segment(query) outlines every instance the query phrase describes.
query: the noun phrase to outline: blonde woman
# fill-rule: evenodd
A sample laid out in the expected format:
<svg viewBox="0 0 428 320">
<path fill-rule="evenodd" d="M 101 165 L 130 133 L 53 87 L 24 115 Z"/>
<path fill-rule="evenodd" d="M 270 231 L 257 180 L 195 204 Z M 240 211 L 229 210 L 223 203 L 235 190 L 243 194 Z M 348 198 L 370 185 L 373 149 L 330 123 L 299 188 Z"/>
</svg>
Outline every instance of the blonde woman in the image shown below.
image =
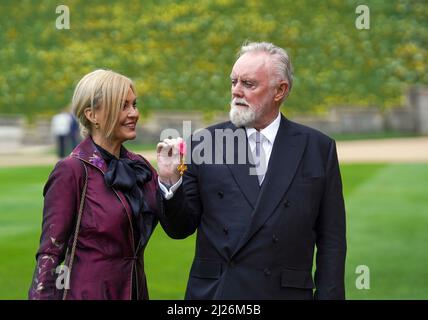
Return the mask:
<svg viewBox="0 0 428 320">
<path fill-rule="evenodd" d="M 68 157 L 58 163 L 49 177 L 44 189 L 44 205 L 42 231 L 39 248 L 36 257 L 37 263 L 29 295 L 29 299 L 148 299 L 143 255 L 146 244 L 157 223 L 158 207 L 158 185 L 156 172 L 144 158 L 125 149 L 121 143 L 136 138 L 136 125 L 139 118 L 135 88 L 131 80 L 124 76 L 109 70 L 97 70 L 84 76 L 77 85 L 72 100 L 73 111 L 81 126 L 86 137 L 72 152 Z"/>
</svg>

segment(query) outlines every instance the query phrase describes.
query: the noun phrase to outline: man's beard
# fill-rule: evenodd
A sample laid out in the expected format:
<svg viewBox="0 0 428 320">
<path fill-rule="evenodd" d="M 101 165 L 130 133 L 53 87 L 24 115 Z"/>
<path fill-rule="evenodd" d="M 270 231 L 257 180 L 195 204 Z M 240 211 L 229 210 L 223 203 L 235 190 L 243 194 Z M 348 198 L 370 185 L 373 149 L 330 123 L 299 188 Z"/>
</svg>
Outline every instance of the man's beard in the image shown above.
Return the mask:
<svg viewBox="0 0 428 320">
<path fill-rule="evenodd" d="M 255 123 L 256 117 L 257 115 L 252 106 L 247 103 L 245 99 L 235 98 L 231 101 L 231 108 L 229 113 L 230 121 L 237 127 L 253 127 Z M 243 104 L 247 106 L 239 105 Z"/>
</svg>

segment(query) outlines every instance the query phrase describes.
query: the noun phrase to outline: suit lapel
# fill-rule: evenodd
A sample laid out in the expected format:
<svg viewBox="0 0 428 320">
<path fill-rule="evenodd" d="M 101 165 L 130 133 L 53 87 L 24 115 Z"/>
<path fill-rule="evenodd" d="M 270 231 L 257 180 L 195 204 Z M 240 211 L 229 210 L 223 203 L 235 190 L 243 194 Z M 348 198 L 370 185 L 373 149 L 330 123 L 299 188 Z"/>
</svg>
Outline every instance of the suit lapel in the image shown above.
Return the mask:
<svg viewBox="0 0 428 320">
<path fill-rule="evenodd" d="M 294 124 L 288 121 L 282 116 L 280 125 L 273 147 L 265 178 L 263 182 L 259 197 L 258 197 L 253 214 L 253 218 L 245 234 L 238 245 L 233 255 L 235 255 L 262 226 L 268 218 L 272 215 L 280 201 L 288 189 L 299 165 L 306 146 L 306 135 L 300 133 L 294 129 Z M 257 176 L 253 176 L 256 180 L 258 185 Z"/>
<path fill-rule="evenodd" d="M 223 141 L 223 160 L 229 168 L 231 172 L 234 179 L 247 200 L 253 209 L 255 208 L 258 196 L 259 196 L 260 188 L 257 176 L 255 175 L 250 175 L 250 169 L 252 166 L 249 160 L 249 156 L 251 156 L 251 152 L 248 145 L 247 136 L 245 132 L 245 129 L 240 128 L 236 128 L 234 125 L 230 124 L 230 129 L 234 132 L 237 130 L 244 130 L 243 132 L 245 137 L 245 163 L 241 164 L 238 163 L 240 149 L 238 145 L 240 139 L 235 139 L 233 151 L 234 153 L 233 164 L 228 164 L 226 160 L 225 149 L 226 151 L 226 143 L 227 142 Z"/>
</svg>

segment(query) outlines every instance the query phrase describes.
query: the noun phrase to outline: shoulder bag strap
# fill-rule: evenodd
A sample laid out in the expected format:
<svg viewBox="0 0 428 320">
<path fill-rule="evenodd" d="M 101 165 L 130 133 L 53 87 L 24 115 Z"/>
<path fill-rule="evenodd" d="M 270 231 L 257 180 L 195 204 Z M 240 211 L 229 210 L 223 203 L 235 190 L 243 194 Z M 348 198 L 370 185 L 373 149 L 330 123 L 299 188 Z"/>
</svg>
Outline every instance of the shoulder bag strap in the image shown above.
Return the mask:
<svg viewBox="0 0 428 320">
<path fill-rule="evenodd" d="M 88 173 L 87 168 L 84 162 L 82 161 L 83 167 L 84 165 L 85 175 L 85 180 L 81 196 L 79 208 L 74 235 L 73 243 L 72 245 L 69 264 L 68 269 L 68 274 L 66 279 L 69 281 L 71 279 L 71 275 L 74 258 L 78 235 L 80 227 L 81 219 L 83 211 L 84 203 L 85 200 L 88 181 Z M 62 299 L 65 300 L 69 289 L 66 287 L 64 290 Z"/>
</svg>

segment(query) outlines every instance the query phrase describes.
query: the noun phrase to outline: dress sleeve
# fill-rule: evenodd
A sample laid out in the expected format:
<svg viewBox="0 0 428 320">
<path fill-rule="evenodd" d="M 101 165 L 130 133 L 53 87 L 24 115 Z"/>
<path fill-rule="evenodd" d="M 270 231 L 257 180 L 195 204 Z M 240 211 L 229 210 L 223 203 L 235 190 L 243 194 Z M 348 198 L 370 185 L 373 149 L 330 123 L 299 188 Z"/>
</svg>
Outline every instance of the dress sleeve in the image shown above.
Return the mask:
<svg viewBox="0 0 428 320">
<path fill-rule="evenodd" d="M 69 241 L 73 230 L 77 213 L 84 176 L 80 161 L 71 157 L 58 163 L 50 175 L 43 191 L 44 199 L 44 203 L 42 227 L 42 231 L 40 239 L 40 245 L 36 255 L 36 265 L 31 286 L 29 290 L 29 299 L 37 300 L 40 299 L 61 299 L 61 292 L 63 291 L 58 289 L 56 284 L 59 271 L 57 268 L 64 260 Z"/>
</svg>

